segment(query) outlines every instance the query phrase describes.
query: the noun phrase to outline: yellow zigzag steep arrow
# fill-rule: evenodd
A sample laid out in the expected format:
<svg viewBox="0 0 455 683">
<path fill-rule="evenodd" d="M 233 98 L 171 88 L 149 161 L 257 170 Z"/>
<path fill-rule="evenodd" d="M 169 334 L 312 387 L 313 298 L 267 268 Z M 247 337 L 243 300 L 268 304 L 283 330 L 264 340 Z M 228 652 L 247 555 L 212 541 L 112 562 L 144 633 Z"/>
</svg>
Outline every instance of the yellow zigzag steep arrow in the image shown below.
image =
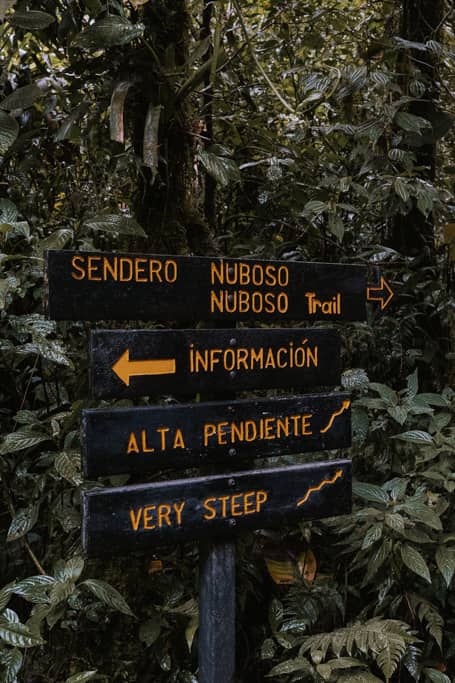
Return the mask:
<svg viewBox="0 0 455 683">
<path fill-rule="evenodd" d="M 341 408 L 337 411 L 333 413 L 326 427 L 320 430 L 320 433 L 325 433 L 330 430 L 336 417 L 337 417 L 350 407 L 350 400 L 345 400 L 342 404 Z"/>
<path fill-rule="evenodd" d="M 303 498 L 298 501 L 296 505 L 298 507 L 306 503 L 312 493 L 320 491 L 324 486 L 329 485 L 333 485 L 337 479 L 342 478 L 343 472 L 341 469 L 336 471 L 336 472 L 332 479 L 325 479 L 318 485 L 314 487 L 310 487 Z"/>
</svg>

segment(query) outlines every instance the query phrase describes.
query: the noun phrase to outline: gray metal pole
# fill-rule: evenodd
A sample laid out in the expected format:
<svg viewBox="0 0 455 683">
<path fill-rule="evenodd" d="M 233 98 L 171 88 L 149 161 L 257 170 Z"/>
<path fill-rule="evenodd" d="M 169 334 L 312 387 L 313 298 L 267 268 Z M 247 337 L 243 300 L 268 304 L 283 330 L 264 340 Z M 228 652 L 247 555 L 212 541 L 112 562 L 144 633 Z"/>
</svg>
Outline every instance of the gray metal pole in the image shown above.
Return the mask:
<svg viewBox="0 0 455 683">
<path fill-rule="evenodd" d="M 235 542 L 218 542 L 214 541 L 200 546 L 200 583 L 199 606 L 199 683 L 230 683 L 234 680 L 235 664 Z"/>
<path fill-rule="evenodd" d="M 235 542 L 212 539 L 199 545 L 200 558 L 199 597 L 199 626 L 198 635 L 199 683 L 233 683 L 235 668 L 235 565 L 236 551 Z M 206 326 L 218 329 L 233 328 L 233 343 L 235 343 L 235 331 L 236 323 L 215 322 Z M 235 399 L 235 392 L 215 396 L 205 395 L 200 398 L 209 401 L 214 398 L 227 400 Z M 210 467 L 210 474 L 219 473 L 219 468 Z"/>
</svg>

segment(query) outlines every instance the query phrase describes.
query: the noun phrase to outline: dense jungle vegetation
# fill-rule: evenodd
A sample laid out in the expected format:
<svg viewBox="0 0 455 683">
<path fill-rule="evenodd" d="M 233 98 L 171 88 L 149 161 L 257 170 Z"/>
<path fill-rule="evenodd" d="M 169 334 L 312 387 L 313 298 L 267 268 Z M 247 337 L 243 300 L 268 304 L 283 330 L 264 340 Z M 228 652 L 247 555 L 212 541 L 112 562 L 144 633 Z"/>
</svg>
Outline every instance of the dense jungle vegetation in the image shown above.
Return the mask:
<svg viewBox="0 0 455 683">
<path fill-rule="evenodd" d="M 455 6 L 449 0 L 0 0 L 1 39 L 0 124 L 0 417 L 1 423 L 0 680 L 4 683 L 160 682 L 197 683 L 198 544 L 151 549 L 150 555 L 84 562 L 80 539 L 80 410 L 102 404 L 88 400 L 88 323 L 55 323 L 45 318 L 44 250 L 66 248 L 253 257 L 368 264 L 372 282 L 380 271 L 395 289 L 394 301 L 382 312 L 369 307 L 367 322 L 336 325 L 342 337 L 343 387 L 352 392 L 354 442 L 350 450 L 327 455 L 352 457 L 355 477 L 353 515 L 242 536 L 237 543 L 237 677 L 240 682 L 450 683 L 455 677 L 455 510 L 453 353 L 449 345 L 454 326 L 452 297 L 455 224 L 454 178 Z M 315 454 L 274 458 L 275 463 L 311 462 Z M 277 583 L 266 564 L 284 573 L 291 583 Z M 126 482 L 126 476 L 102 481 L 106 486 Z"/>
</svg>

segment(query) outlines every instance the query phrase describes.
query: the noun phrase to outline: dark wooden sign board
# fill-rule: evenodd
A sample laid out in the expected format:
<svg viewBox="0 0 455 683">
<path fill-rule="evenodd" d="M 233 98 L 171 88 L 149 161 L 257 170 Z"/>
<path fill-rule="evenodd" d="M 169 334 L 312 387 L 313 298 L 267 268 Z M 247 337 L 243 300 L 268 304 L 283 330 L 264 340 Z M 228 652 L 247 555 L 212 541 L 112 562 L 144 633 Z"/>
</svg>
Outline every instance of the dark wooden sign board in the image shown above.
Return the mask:
<svg viewBox="0 0 455 683">
<path fill-rule="evenodd" d="M 199 392 L 216 392 L 237 391 L 256 388 L 328 386 L 338 384 L 340 380 L 340 344 L 338 334 L 330 329 L 251 329 L 217 330 L 166 330 L 92 331 L 90 341 L 91 391 L 94 398 L 126 398 L 165 393 L 193 394 Z"/>
<path fill-rule="evenodd" d="M 218 401 L 169 406 L 83 410 L 81 425 L 82 459 L 85 478 L 92 478 L 122 473 L 141 474 L 168 467 L 183 468 L 218 462 L 233 463 L 245 458 L 260 458 L 289 453 L 308 452 L 350 447 L 351 443 L 350 400 L 347 393 L 325 393 L 295 396 L 291 398 L 269 398 L 257 400 Z"/>
<path fill-rule="evenodd" d="M 352 487 L 351 460 L 336 460 L 325 462 L 271 469 L 106 489 L 94 489 L 82 493 L 83 520 L 82 538 L 84 549 L 90 557 L 126 553 L 149 549 L 156 545 L 210 537 L 231 536 L 239 531 L 278 526 L 303 520 L 311 520 L 347 514 L 351 511 L 351 493 Z"/>
<path fill-rule="evenodd" d="M 357 321 L 366 319 L 366 266 L 323 263 L 155 255 L 148 254 L 62 251 L 47 251 L 46 266 L 48 286 L 48 312 L 50 319 L 61 320 L 173 320 L 179 321 L 202 320 L 229 320 L 242 321 L 255 319 L 264 321 L 289 320 Z"/>
</svg>

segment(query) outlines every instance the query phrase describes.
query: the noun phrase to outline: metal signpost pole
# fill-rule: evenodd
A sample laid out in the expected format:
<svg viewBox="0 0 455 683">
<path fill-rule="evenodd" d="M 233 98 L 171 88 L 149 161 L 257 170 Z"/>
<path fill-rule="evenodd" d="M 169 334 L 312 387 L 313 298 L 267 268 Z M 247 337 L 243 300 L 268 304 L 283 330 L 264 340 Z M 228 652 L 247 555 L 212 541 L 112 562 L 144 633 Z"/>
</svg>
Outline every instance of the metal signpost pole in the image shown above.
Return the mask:
<svg viewBox="0 0 455 683">
<path fill-rule="evenodd" d="M 216 541 L 200 545 L 201 556 L 200 561 L 199 625 L 199 683 L 230 683 L 234 680 L 235 664 L 235 564 L 236 550 L 234 542 Z"/>
<path fill-rule="evenodd" d="M 232 683 L 235 675 L 236 643 L 236 545 L 234 541 L 211 539 L 199 545 L 199 618 L 198 645 L 199 683 Z M 225 400 L 235 400 L 235 392 L 227 392 L 216 398 Z M 236 323 L 224 325 L 219 322 L 211 323 L 215 329 L 236 327 Z M 203 394 L 204 400 L 211 400 L 214 396 Z M 216 473 L 216 468 L 212 466 L 211 473 Z"/>
</svg>

